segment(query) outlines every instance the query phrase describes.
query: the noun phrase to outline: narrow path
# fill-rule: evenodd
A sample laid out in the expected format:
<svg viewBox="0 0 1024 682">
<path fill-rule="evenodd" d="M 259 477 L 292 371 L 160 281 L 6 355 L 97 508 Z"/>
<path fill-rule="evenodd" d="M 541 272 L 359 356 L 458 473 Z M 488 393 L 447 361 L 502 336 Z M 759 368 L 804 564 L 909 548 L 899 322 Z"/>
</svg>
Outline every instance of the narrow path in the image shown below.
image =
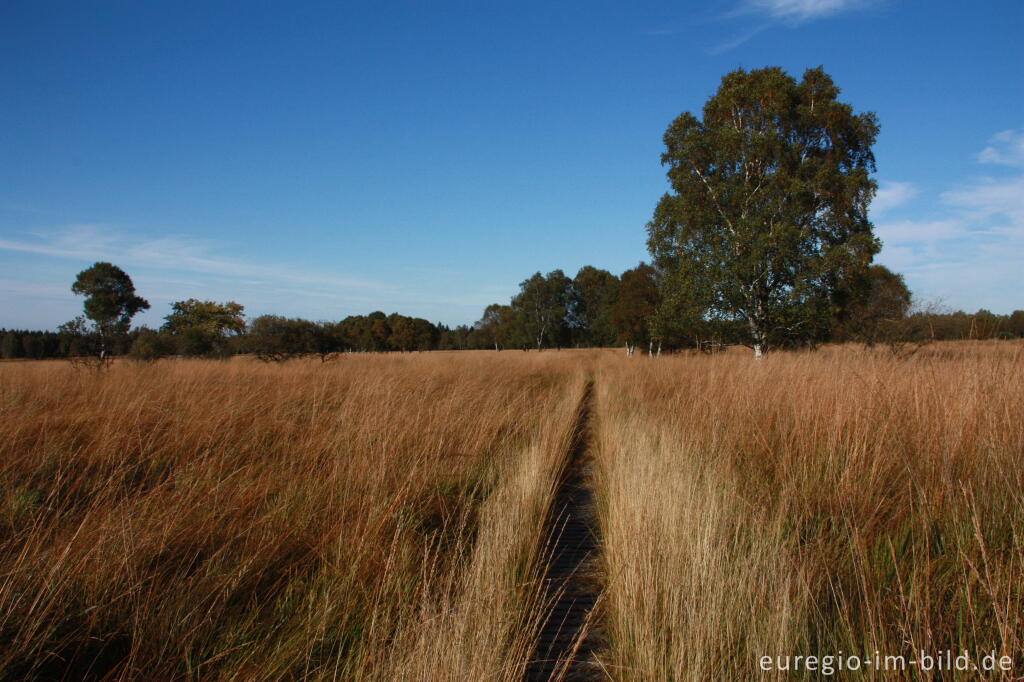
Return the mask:
<svg viewBox="0 0 1024 682">
<path fill-rule="evenodd" d="M 545 576 L 546 603 L 550 606 L 538 635 L 537 647 L 526 671 L 525 682 L 543 682 L 558 680 L 587 682 L 606 679 L 594 656 L 603 644 L 600 629 L 593 614 L 599 595 L 597 526 L 591 482 L 590 428 L 592 384 L 588 383 L 582 398 L 567 468 L 556 494 L 548 521 L 550 543 L 541 552 L 550 557 Z"/>
</svg>

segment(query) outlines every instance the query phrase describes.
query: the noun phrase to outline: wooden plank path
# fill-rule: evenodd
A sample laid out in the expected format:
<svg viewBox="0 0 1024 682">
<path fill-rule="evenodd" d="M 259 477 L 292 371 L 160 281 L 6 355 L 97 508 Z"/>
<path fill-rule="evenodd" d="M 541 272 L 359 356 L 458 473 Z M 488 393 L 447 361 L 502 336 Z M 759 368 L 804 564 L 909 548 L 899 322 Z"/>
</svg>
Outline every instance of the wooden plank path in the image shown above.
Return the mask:
<svg viewBox="0 0 1024 682">
<path fill-rule="evenodd" d="M 600 593 L 597 526 L 591 482 L 591 406 L 592 386 L 589 382 L 582 398 L 567 468 L 556 494 L 548 522 L 550 544 L 541 551 L 550 558 L 544 578 L 548 611 L 538 634 L 536 649 L 527 667 L 525 682 L 546 682 L 550 680 L 565 680 L 569 682 L 587 682 L 607 679 L 594 655 L 603 648 L 603 640 L 595 609 L 598 604 Z"/>
</svg>

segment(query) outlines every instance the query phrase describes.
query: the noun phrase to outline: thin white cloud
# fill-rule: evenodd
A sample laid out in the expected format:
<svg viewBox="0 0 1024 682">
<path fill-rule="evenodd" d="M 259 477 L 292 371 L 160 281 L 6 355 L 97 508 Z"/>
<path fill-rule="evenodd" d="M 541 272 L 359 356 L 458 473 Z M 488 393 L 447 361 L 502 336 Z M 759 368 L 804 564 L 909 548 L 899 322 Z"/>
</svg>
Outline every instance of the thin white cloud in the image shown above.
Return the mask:
<svg viewBox="0 0 1024 682">
<path fill-rule="evenodd" d="M 911 182 L 882 181 L 874 199 L 871 204 L 871 210 L 876 216 L 904 204 L 915 198 L 919 192 L 918 188 Z"/>
<path fill-rule="evenodd" d="M 989 145 L 978 154 L 978 162 L 987 163 L 1019 167 L 1024 166 L 1024 129 L 1015 130 L 1011 129 L 995 134 L 989 141 Z"/>
<path fill-rule="evenodd" d="M 939 197 L 943 203 L 964 211 L 966 218 L 976 222 L 987 221 L 998 216 L 1004 216 L 1011 224 L 1019 226 L 1024 225 L 1024 174 L 1006 179 L 998 179 L 986 178 L 975 184 L 945 192 Z"/>
<path fill-rule="evenodd" d="M 744 0 L 735 11 L 733 15 L 750 14 L 760 14 L 795 25 L 809 21 L 828 17 L 844 12 L 862 9 L 871 5 L 876 4 L 875 0 Z"/>
<path fill-rule="evenodd" d="M 795 27 L 814 20 L 826 18 L 842 13 L 866 8 L 883 2 L 886 0 L 739 0 L 738 4 L 721 18 L 728 19 L 736 19 L 746 17 L 760 18 L 759 24 L 738 33 L 709 50 L 710 54 L 719 54 L 739 46 L 765 30 L 780 24 Z"/>
<path fill-rule="evenodd" d="M 731 38 L 714 47 L 709 50 L 709 54 L 716 55 L 726 52 L 746 42 L 766 29 L 770 28 L 770 24 L 763 24 L 737 34 Z"/>
<path fill-rule="evenodd" d="M 931 243 L 937 241 L 961 238 L 968 234 L 967 225 L 962 219 L 947 219 L 943 220 L 925 221 L 906 220 L 881 223 L 876 228 L 876 232 L 886 245 L 899 245 Z"/>
<path fill-rule="evenodd" d="M 105 224 L 78 224 L 47 232 L 25 232 L 18 236 L 0 236 L 0 251 L 36 255 L 68 261 L 68 282 L 47 282 L 53 271 L 53 265 L 19 267 L 28 277 L 0 279 L 0 296 L 16 303 L 4 312 L 0 324 L 50 328 L 80 312 L 81 301 L 70 292 L 70 281 L 75 269 L 99 260 L 112 261 L 129 271 L 140 294 L 152 303 L 153 308 L 141 314 L 134 322 L 158 327 L 166 313 L 165 304 L 191 297 L 214 300 L 234 300 L 246 306 L 247 315 L 278 313 L 321 319 L 339 319 L 345 315 L 380 310 L 422 316 L 434 321 L 445 320 L 454 323 L 472 320 L 493 300 L 493 292 L 469 285 L 457 276 L 442 290 L 427 292 L 414 283 L 391 283 L 283 265 L 253 263 L 220 254 L 231 246 L 173 236 L 157 237 L 133 236 Z"/>
<path fill-rule="evenodd" d="M 926 300 L 938 298 L 956 307 L 969 310 L 985 307 L 1001 312 L 1024 308 L 1024 276 L 1021 266 L 1024 261 L 1024 174 L 1000 179 L 984 178 L 967 183 L 939 194 L 939 204 L 944 207 L 946 215 L 937 219 L 907 220 L 880 222 L 875 229 L 884 244 L 879 261 L 906 275 L 912 289 Z"/>
<path fill-rule="evenodd" d="M 257 281 L 320 285 L 327 287 L 381 291 L 395 288 L 380 282 L 353 277 L 341 277 L 327 273 L 317 273 L 288 266 L 255 264 L 214 254 L 211 243 L 178 237 L 142 238 L 123 235 L 109 226 L 97 224 L 76 224 L 48 233 L 28 233 L 33 239 L 0 239 L 0 250 L 16 251 L 78 261 L 114 260 L 123 267 L 134 267 L 191 272 L 230 278 L 248 278 Z"/>
<path fill-rule="evenodd" d="M 67 298 L 70 291 L 70 285 L 66 283 L 30 281 L 7 279 L 0 279 L 0 292 L 6 296 L 19 297 L 30 296 L 54 300 L 61 300 Z"/>
</svg>

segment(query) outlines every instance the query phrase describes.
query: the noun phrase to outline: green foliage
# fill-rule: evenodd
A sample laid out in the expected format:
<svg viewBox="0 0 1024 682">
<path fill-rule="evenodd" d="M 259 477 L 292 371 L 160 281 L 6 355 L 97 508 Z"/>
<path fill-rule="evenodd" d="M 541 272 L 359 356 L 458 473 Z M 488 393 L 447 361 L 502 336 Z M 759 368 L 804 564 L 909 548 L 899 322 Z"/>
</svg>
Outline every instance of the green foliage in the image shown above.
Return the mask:
<svg viewBox="0 0 1024 682">
<path fill-rule="evenodd" d="M 474 326 L 470 339 L 471 346 L 477 348 L 492 348 L 496 349 L 522 347 L 529 343 L 525 330 L 522 324 L 522 316 L 509 305 L 491 304 L 485 310 L 482 318 Z"/>
<path fill-rule="evenodd" d="M 175 349 L 174 339 L 166 332 L 161 332 L 146 328 L 142 328 L 137 334 L 129 350 L 129 357 L 134 360 L 145 362 L 152 362 L 173 354 Z"/>
<path fill-rule="evenodd" d="M 836 340 L 848 340 L 862 342 L 870 346 L 875 344 L 888 342 L 905 334 L 904 320 L 911 306 L 911 294 L 902 276 L 881 265 L 871 265 L 851 298 L 836 328 Z"/>
<path fill-rule="evenodd" d="M 1006 324 L 1006 330 L 1015 337 L 1024 338 L 1024 310 L 1014 310 L 1008 317 Z"/>
<path fill-rule="evenodd" d="M 132 280 L 122 269 L 108 262 L 98 262 L 89 268 L 80 272 L 71 288 L 72 292 L 86 297 L 83 305 L 85 316 L 92 321 L 102 336 L 113 332 L 127 332 L 132 317 L 137 313 L 150 307 L 148 302 L 135 294 L 135 290 Z"/>
<path fill-rule="evenodd" d="M 386 344 L 389 349 L 402 351 L 423 350 L 429 350 L 436 347 L 439 335 L 438 329 L 428 321 L 421 318 L 412 318 L 394 313 L 387 318 L 387 325 L 390 333 L 387 337 Z"/>
<path fill-rule="evenodd" d="M 245 327 L 243 314 L 244 306 L 234 302 L 228 302 L 223 304 L 191 298 L 185 301 L 172 303 L 172 313 L 165 317 L 164 329 L 172 334 L 180 333 L 189 329 L 202 329 L 214 334 L 241 333 Z"/>
<path fill-rule="evenodd" d="M 73 293 L 84 296 L 85 300 L 83 305 L 85 317 L 92 321 L 94 331 L 98 338 L 96 351 L 102 360 L 109 350 L 108 345 L 127 334 L 132 316 L 143 310 L 150 308 L 150 303 L 135 294 L 135 288 L 131 279 L 122 269 L 108 262 L 98 262 L 78 274 L 71 288 Z M 82 322 L 73 321 L 74 327 L 79 338 L 87 335 Z"/>
<path fill-rule="evenodd" d="M 84 316 L 79 316 L 57 327 L 60 340 L 60 353 L 68 358 L 92 356 L 99 354 L 100 345 L 99 336 L 89 324 Z"/>
<path fill-rule="evenodd" d="M 568 325 L 567 318 L 572 298 L 572 282 L 560 269 L 549 272 L 546 276 L 539 272 L 520 283 L 520 292 L 512 299 L 511 308 L 520 318 L 523 332 L 533 345 L 539 350 L 546 345 L 562 346 L 568 342 Z"/>
<path fill-rule="evenodd" d="M 617 336 L 612 324 L 612 309 L 619 295 L 619 279 L 607 270 L 599 269 L 589 265 L 580 268 L 572 282 L 572 298 L 569 314 L 569 323 L 572 330 L 575 344 L 592 347 L 606 347 L 617 343 Z"/>
<path fill-rule="evenodd" d="M 177 351 L 184 356 L 206 356 L 225 357 L 231 353 L 230 337 L 240 335 L 245 329 L 245 322 L 243 314 L 244 306 L 235 302 L 220 303 L 192 299 L 172 303 L 172 313 L 165 317 L 165 324 L 160 328 L 174 338 Z"/>
<path fill-rule="evenodd" d="M 617 299 L 612 309 L 611 321 L 620 341 L 632 347 L 638 344 L 644 344 L 650 341 L 650 321 L 654 316 L 660 300 L 658 277 L 656 270 L 648 264 L 641 263 L 635 268 L 624 272 L 621 277 Z"/>
<path fill-rule="evenodd" d="M 2 340 L 2 347 L 0 347 L 0 354 L 5 359 L 10 359 L 22 357 L 22 349 L 19 336 L 12 331 L 4 334 Z"/>
<path fill-rule="evenodd" d="M 739 69 L 724 76 L 718 91 L 705 103 L 702 121 L 686 111 L 670 124 L 664 136 L 666 150 L 662 157 L 674 193 L 663 195 L 648 226 L 648 246 L 657 268 L 665 273 L 684 269 L 690 298 L 703 300 L 704 318 L 740 318 L 748 323 L 751 342 L 758 351 L 767 347 L 773 336 L 786 340 L 816 338 L 845 281 L 863 271 L 879 248 L 866 212 L 877 185 L 868 176 L 875 169 L 871 148 L 879 129 L 873 113 L 854 114 L 850 106 L 837 100 L 839 90 L 821 68 L 807 70 L 799 83 L 776 67 L 750 71 Z"/>
<path fill-rule="evenodd" d="M 647 320 L 650 336 L 661 346 L 669 348 L 694 347 L 699 348 L 713 340 L 718 345 L 722 344 L 721 333 L 715 320 L 708 319 L 705 314 L 707 307 L 687 268 L 680 264 L 681 266 L 662 272 L 659 283 L 658 300 L 654 310 Z"/>
<path fill-rule="evenodd" d="M 256 317 L 249 325 L 244 345 L 245 349 L 265 361 L 282 361 L 306 355 L 319 355 L 322 360 L 326 360 L 343 349 L 343 343 L 338 333 L 339 326 L 332 323 L 317 323 L 302 319 L 270 315 Z"/>
<path fill-rule="evenodd" d="M 465 350 L 471 348 L 473 342 L 472 337 L 474 329 L 467 325 L 459 325 L 453 328 L 450 328 L 440 323 L 437 327 L 438 337 L 437 350 Z"/>
</svg>

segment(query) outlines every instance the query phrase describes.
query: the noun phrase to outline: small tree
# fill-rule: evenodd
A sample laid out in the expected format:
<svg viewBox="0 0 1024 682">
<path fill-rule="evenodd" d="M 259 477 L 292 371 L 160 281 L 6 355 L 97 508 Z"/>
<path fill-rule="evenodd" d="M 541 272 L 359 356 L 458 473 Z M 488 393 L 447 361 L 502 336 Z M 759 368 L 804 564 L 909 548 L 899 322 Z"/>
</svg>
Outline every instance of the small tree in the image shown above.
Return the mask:
<svg viewBox="0 0 1024 682">
<path fill-rule="evenodd" d="M 150 304 L 144 299 L 136 295 L 132 280 L 122 269 L 108 262 L 98 262 L 89 268 L 80 272 L 71 288 L 74 294 L 85 296 L 84 307 L 85 317 L 91 321 L 98 341 L 98 355 L 101 362 L 106 359 L 111 341 L 116 337 L 125 335 L 129 331 L 131 318 L 140 311 L 150 308 Z M 82 332 L 81 325 L 76 326 Z"/>
<path fill-rule="evenodd" d="M 172 304 L 172 313 L 165 317 L 165 324 L 160 328 L 175 338 L 179 353 L 189 356 L 206 355 L 224 357 L 229 354 L 228 338 L 241 334 L 245 329 L 244 306 L 235 302 L 218 303 L 211 301 L 201 301 L 193 298 Z"/>
<path fill-rule="evenodd" d="M 879 129 L 872 113 L 854 114 L 850 106 L 837 100 L 839 90 L 821 68 L 807 70 L 799 83 L 777 67 L 751 71 L 737 70 L 724 76 L 718 91 L 705 103 L 702 120 L 686 111 L 671 123 L 664 136 L 666 150 L 662 157 L 674 193 L 663 195 L 647 228 L 649 249 L 659 270 L 685 267 L 708 299 L 705 318 L 738 318 L 746 321 L 755 355 L 761 357 L 775 334 L 788 341 L 816 336 L 846 279 L 862 273 L 880 247 L 866 213 L 877 186 L 868 174 L 876 169 L 871 148 Z"/>
</svg>

